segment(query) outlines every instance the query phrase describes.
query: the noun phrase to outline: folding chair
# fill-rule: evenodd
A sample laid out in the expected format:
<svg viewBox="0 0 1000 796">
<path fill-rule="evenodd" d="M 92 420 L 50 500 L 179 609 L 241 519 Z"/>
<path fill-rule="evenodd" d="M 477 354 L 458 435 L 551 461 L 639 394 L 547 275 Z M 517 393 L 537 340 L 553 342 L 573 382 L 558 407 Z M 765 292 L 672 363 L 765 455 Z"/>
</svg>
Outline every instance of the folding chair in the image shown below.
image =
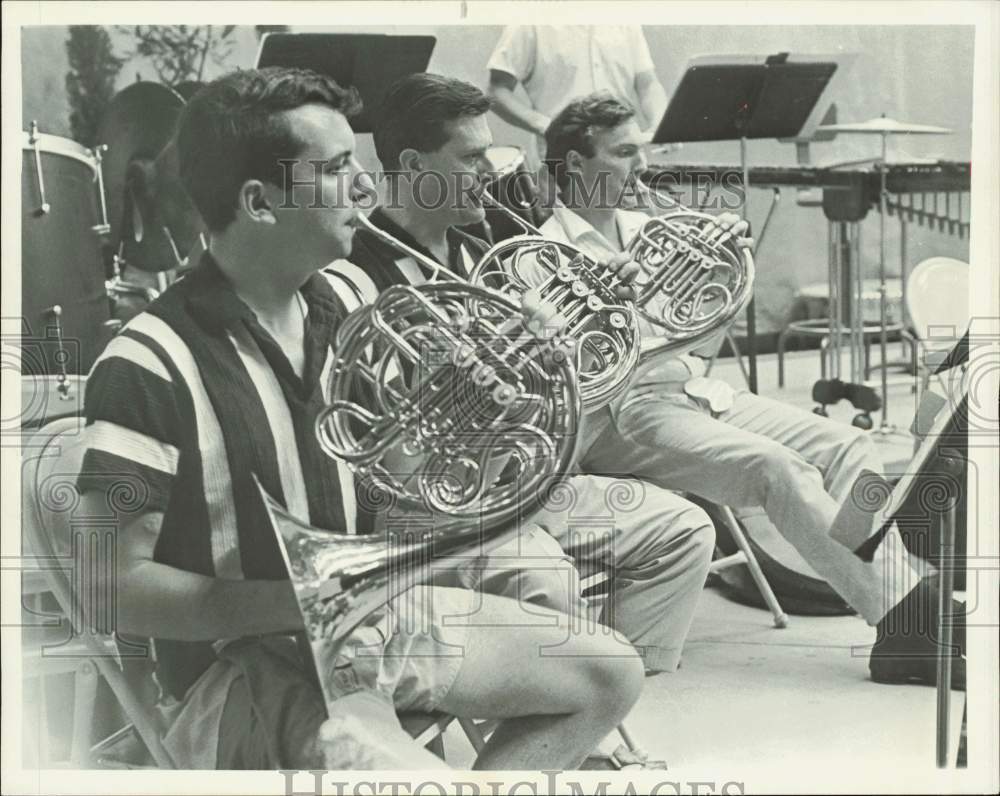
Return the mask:
<svg viewBox="0 0 1000 796">
<path fill-rule="evenodd" d="M 715 559 L 710 566 L 710 573 L 715 574 L 734 566 L 745 564 L 758 590 L 772 614 L 775 628 L 787 628 L 788 619 L 770 585 L 738 521 L 730 508 L 719 504 L 718 508 L 722 519 L 739 550 L 733 554 Z"/>
<path fill-rule="evenodd" d="M 133 767 L 134 763 L 115 758 L 113 751 L 122 751 L 130 738 L 139 737 L 150 762 L 161 769 L 175 767 L 161 741 L 162 729 L 157 713 L 142 695 L 143 666 L 129 666 L 116 644 L 124 642 L 101 631 L 83 611 L 83 598 L 76 592 L 89 590 L 92 584 L 76 582 L 96 566 L 108 563 L 93 560 L 89 543 L 74 527 L 73 512 L 78 502 L 74 482 L 82 461 L 80 418 L 65 418 L 52 422 L 34 434 L 25 449 L 22 471 L 22 528 L 28 556 L 34 557 L 71 630 L 69 641 L 56 647 L 42 647 L 28 656 L 28 664 L 35 663 L 40 679 L 40 691 L 44 691 L 44 676 L 60 671 L 76 672 L 72 735 L 71 762 L 77 766 Z M 129 721 L 127 726 L 95 743 L 92 724 L 99 678 L 104 678 Z"/>
</svg>

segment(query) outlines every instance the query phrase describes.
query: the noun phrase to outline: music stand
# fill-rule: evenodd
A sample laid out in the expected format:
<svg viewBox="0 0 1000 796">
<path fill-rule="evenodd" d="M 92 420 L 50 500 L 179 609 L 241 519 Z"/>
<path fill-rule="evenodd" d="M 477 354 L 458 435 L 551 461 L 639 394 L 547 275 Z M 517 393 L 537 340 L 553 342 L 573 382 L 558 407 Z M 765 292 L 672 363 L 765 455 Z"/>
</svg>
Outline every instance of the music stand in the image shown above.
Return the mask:
<svg viewBox="0 0 1000 796">
<path fill-rule="evenodd" d="M 929 535 L 937 533 L 937 553 L 926 555 L 939 571 L 938 622 L 935 630 L 937 668 L 936 759 L 938 769 L 948 766 L 953 626 L 949 617 L 952 610 L 956 571 L 964 575 L 960 588 L 964 589 L 968 564 L 967 540 L 960 542 L 956 525 L 960 510 L 963 521 L 961 535 L 964 540 L 968 495 L 968 379 L 957 377 L 950 382 L 949 394 L 937 397 L 928 391 L 921 401 L 932 409 L 926 412 L 919 407 L 913 430 L 920 438 L 919 446 L 898 483 L 893 487 L 879 474 L 863 469 L 833 523 L 831 536 L 854 552 L 862 560 L 870 562 L 894 524 L 901 532 L 907 519 L 920 518 L 922 527 L 929 518 L 927 543 L 917 549 L 928 551 L 933 540 Z M 968 331 L 938 372 L 968 359 Z"/>
<path fill-rule="evenodd" d="M 748 140 L 764 138 L 793 138 L 799 135 L 838 66 L 835 61 L 798 60 L 790 62 L 788 52 L 765 57 L 741 56 L 716 56 L 695 58 L 690 63 L 662 118 L 652 139 L 652 144 L 710 141 L 739 140 L 743 187 L 742 214 L 747 217 L 749 191 Z M 755 301 L 751 300 L 746 310 L 749 371 L 748 385 L 751 391 L 757 393 Z M 761 238 L 770 219 L 776 200 L 774 196 L 761 230 Z"/>
<path fill-rule="evenodd" d="M 277 66 L 307 68 L 333 78 L 341 87 L 353 86 L 359 92 L 364 106 L 362 112 L 350 120 L 354 133 L 371 133 L 373 129 L 373 113 L 379 107 L 389 86 L 406 75 L 425 71 L 436 43 L 435 36 L 400 36 L 380 34 L 306 33 L 268 33 L 262 38 L 256 64 L 258 68 Z"/>
</svg>

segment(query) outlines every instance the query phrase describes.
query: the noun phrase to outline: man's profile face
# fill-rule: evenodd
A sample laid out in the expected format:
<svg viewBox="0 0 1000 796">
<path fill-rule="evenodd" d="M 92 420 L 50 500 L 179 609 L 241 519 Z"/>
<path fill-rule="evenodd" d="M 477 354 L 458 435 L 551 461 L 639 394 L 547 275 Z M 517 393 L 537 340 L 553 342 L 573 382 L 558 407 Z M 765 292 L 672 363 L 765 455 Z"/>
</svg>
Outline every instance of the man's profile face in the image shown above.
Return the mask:
<svg viewBox="0 0 1000 796">
<path fill-rule="evenodd" d="M 629 119 L 616 127 L 600 130 L 593 136 L 594 156 L 584 157 L 579 172 L 582 185 L 588 195 L 594 195 L 593 202 L 609 203 L 611 207 L 620 205 L 622 196 L 633 194 L 635 184 L 648 165 L 642 147 L 643 142 L 640 128 L 634 119 Z"/>
<path fill-rule="evenodd" d="M 336 259 L 347 257 L 351 252 L 357 204 L 363 195 L 361 170 L 354 156 L 354 134 L 346 118 L 339 112 L 320 104 L 310 104 L 284 112 L 289 126 L 301 143 L 301 148 L 290 171 L 295 183 L 286 192 L 276 185 L 272 187 L 278 198 L 272 205 L 281 233 L 289 241 L 290 257 L 299 257 L 306 267 L 320 267 Z"/>
<path fill-rule="evenodd" d="M 486 151 L 494 142 L 484 114 L 477 116 L 465 116 L 445 124 L 448 140 L 435 152 L 421 153 L 423 176 L 415 175 L 415 184 L 423 207 L 439 207 L 442 214 L 448 214 L 451 225 L 462 226 L 481 222 L 485 216 L 480 198 L 482 176 L 491 168 L 486 158 Z"/>
</svg>

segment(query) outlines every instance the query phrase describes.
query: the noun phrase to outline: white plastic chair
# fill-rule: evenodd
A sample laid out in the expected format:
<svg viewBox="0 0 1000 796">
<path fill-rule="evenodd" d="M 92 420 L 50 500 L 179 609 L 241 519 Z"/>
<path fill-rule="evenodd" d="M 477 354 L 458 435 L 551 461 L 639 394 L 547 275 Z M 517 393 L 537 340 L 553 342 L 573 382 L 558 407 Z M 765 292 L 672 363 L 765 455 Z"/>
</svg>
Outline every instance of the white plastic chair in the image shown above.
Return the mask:
<svg viewBox="0 0 1000 796">
<path fill-rule="evenodd" d="M 921 392 L 925 389 L 931 375 L 943 359 L 954 347 L 969 325 L 969 264 L 949 257 L 932 257 L 921 262 L 913 269 L 907 281 L 906 299 L 907 309 L 921 349 L 918 366 L 923 373 Z"/>
</svg>

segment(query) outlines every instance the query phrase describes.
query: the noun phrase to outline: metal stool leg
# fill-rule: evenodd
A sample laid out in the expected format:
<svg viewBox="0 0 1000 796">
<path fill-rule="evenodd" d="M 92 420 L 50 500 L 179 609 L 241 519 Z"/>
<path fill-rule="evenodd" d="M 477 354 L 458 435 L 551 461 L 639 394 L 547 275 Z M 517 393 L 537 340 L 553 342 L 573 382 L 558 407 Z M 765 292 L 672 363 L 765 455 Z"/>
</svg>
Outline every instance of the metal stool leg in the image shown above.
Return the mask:
<svg viewBox="0 0 1000 796">
<path fill-rule="evenodd" d="M 725 338 L 731 348 L 739 366 L 744 381 L 748 388 L 750 383 L 748 371 L 743 361 L 741 351 L 735 338 L 730 332 L 727 332 Z"/>
<path fill-rule="evenodd" d="M 788 618 L 778 602 L 777 598 L 766 579 L 754 554 L 740 526 L 730 508 L 726 506 L 720 506 L 726 524 L 734 540 L 746 559 L 746 564 L 756 585 L 772 614 L 775 627 L 780 628 L 787 627 Z"/>
<path fill-rule="evenodd" d="M 786 341 L 789 331 L 786 327 L 779 333 L 777 341 L 778 378 L 778 387 L 783 389 L 785 380 L 784 363 Z"/>
</svg>

